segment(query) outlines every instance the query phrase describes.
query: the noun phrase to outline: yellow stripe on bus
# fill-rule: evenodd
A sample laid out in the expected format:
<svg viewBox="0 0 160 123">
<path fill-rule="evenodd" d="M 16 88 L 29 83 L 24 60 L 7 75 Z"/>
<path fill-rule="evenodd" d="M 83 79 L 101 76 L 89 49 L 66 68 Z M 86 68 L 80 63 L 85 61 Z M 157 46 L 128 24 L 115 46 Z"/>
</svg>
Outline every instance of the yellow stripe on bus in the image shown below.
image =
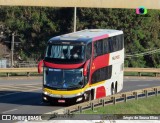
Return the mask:
<svg viewBox="0 0 160 123">
<path fill-rule="evenodd" d="M 105 81 L 96 82 L 96 83 L 91 85 L 91 87 L 97 86 L 105 83 L 106 79 Z"/>
<path fill-rule="evenodd" d="M 60 95 L 72 95 L 84 92 L 88 87 L 88 83 L 84 88 L 75 90 L 69 90 L 65 91 L 59 90 L 54 90 L 46 88 L 43 89 L 43 92 L 46 92 L 50 94 L 54 94 L 57 95 L 55 94 Z"/>
<path fill-rule="evenodd" d="M 84 88 L 75 90 L 69 90 L 65 91 L 59 90 L 54 90 L 46 88 L 43 89 L 43 91 L 49 93 L 49 94 L 62 95 L 72 95 L 80 93 L 82 93 L 87 89 L 90 87 L 98 86 L 99 85 L 104 84 L 105 81 L 103 81 L 90 85 L 87 84 Z"/>
</svg>

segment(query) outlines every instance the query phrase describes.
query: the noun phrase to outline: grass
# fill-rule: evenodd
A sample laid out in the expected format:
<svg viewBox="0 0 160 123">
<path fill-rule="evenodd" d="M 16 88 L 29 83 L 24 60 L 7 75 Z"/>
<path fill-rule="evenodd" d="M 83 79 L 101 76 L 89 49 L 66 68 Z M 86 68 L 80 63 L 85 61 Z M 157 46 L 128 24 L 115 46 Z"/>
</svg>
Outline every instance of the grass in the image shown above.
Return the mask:
<svg viewBox="0 0 160 123">
<path fill-rule="evenodd" d="M 124 76 L 139 76 L 138 72 L 124 72 Z M 141 76 L 148 76 L 155 77 L 155 74 L 153 73 L 143 73 L 145 72 L 141 73 Z"/>
<path fill-rule="evenodd" d="M 103 107 L 95 108 L 94 111 L 90 110 L 87 110 L 82 113 L 85 114 L 160 114 L 160 95 L 158 96 L 150 97 L 137 100 L 131 100 L 125 103 L 119 103 L 115 105 L 110 105 Z"/>
</svg>

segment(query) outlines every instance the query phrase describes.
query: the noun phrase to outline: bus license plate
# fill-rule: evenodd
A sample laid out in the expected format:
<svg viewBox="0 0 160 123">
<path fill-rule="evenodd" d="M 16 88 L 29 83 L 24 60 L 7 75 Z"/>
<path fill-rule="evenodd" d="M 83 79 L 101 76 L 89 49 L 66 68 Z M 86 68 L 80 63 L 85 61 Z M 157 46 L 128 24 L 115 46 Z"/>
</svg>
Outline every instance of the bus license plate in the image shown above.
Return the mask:
<svg viewBox="0 0 160 123">
<path fill-rule="evenodd" d="M 65 100 L 58 100 L 59 103 L 65 103 Z"/>
</svg>

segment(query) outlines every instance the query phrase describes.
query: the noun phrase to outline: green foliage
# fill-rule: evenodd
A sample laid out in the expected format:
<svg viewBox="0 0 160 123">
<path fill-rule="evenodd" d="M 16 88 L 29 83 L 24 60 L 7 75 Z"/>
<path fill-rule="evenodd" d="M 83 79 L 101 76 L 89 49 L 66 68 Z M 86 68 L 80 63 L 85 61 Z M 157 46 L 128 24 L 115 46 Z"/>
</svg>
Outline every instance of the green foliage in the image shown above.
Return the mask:
<svg viewBox="0 0 160 123">
<path fill-rule="evenodd" d="M 159 22 L 160 16 L 160 12 L 157 10 L 149 10 L 147 15 L 136 15 L 135 10 L 125 9 L 87 9 L 81 8 L 83 9 L 79 9 L 78 18 L 78 30 L 80 30 L 86 28 L 105 28 L 123 30 L 124 32 L 125 38 L 125 50 L 127 54 L 136 54 L 148 51 L 148 50 L 152 50 L 160 48 L 160 37 L 159 33 L 160 27 L 160 20 Z M 126 59 L 125 64 L 128 67 L 159 67 L 160 61 L 160 56 L 159 58 L 160 53 L 155 54 L 141 57 L 134 57 L 130 59 Z"/>
<path fill-rule="evenodd" d="M 44 52 L 48 39 L 54 36 L 71 32 L 73 31 L 73 14 L 74 8 L 55 8 L 33 7 L 0 7 L 0 21 L 5 27 L 4 31 L 8 36 L 11 32 L 15 32 L 18 36 L 19 41 L 21 42 L 20 46 L 16 50 L 17 54 L 18 54 L 25 59 L 28 57 L 34 57 L 38 60 L 44 56 Z M 125 38 L 125 50 L 126 54 L 135 54 L 145 52 L 149 50 L 152 50 L 160 48 L 160 33 L 159 35 L 160 27 L 160 11 L 156 10 L 148 10 L 148 13 L 145 15 L 137 15 L 134 9 L 109 9 L 87 8 L 77 8 L 77 30 L 98 28 L 100 29 L 103 28 L 123 30 Z M 138 57 L 133 57 L 125 60 L 125 65 L 129 67 L 160 67 L 160 52 L 155 54 Z M 20 49 L 24 52 L 22 54 Z"/>
</svg>

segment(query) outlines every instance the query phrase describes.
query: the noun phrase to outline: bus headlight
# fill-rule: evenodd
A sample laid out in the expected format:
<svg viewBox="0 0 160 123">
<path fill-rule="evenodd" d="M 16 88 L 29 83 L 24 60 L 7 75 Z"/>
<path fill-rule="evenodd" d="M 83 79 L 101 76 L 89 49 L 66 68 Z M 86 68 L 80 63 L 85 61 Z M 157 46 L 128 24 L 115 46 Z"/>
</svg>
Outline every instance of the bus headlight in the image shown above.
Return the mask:
<svg viewBox="0 0 160 123">
<path fill-rule="evenodd" d="M 47 98 L 45 97 L 42 98 L 47 101 Z"/>
<path fill-rule="evenodd" d="M 50 94 L 49 93 L 45 91 L 43 93 L 46 95 Z"/>
<path fill-rule="evenodd" d="M 76 102 L 82 101 L 83 98 L 81 97 L 77 99 Z"/>
</svg>

